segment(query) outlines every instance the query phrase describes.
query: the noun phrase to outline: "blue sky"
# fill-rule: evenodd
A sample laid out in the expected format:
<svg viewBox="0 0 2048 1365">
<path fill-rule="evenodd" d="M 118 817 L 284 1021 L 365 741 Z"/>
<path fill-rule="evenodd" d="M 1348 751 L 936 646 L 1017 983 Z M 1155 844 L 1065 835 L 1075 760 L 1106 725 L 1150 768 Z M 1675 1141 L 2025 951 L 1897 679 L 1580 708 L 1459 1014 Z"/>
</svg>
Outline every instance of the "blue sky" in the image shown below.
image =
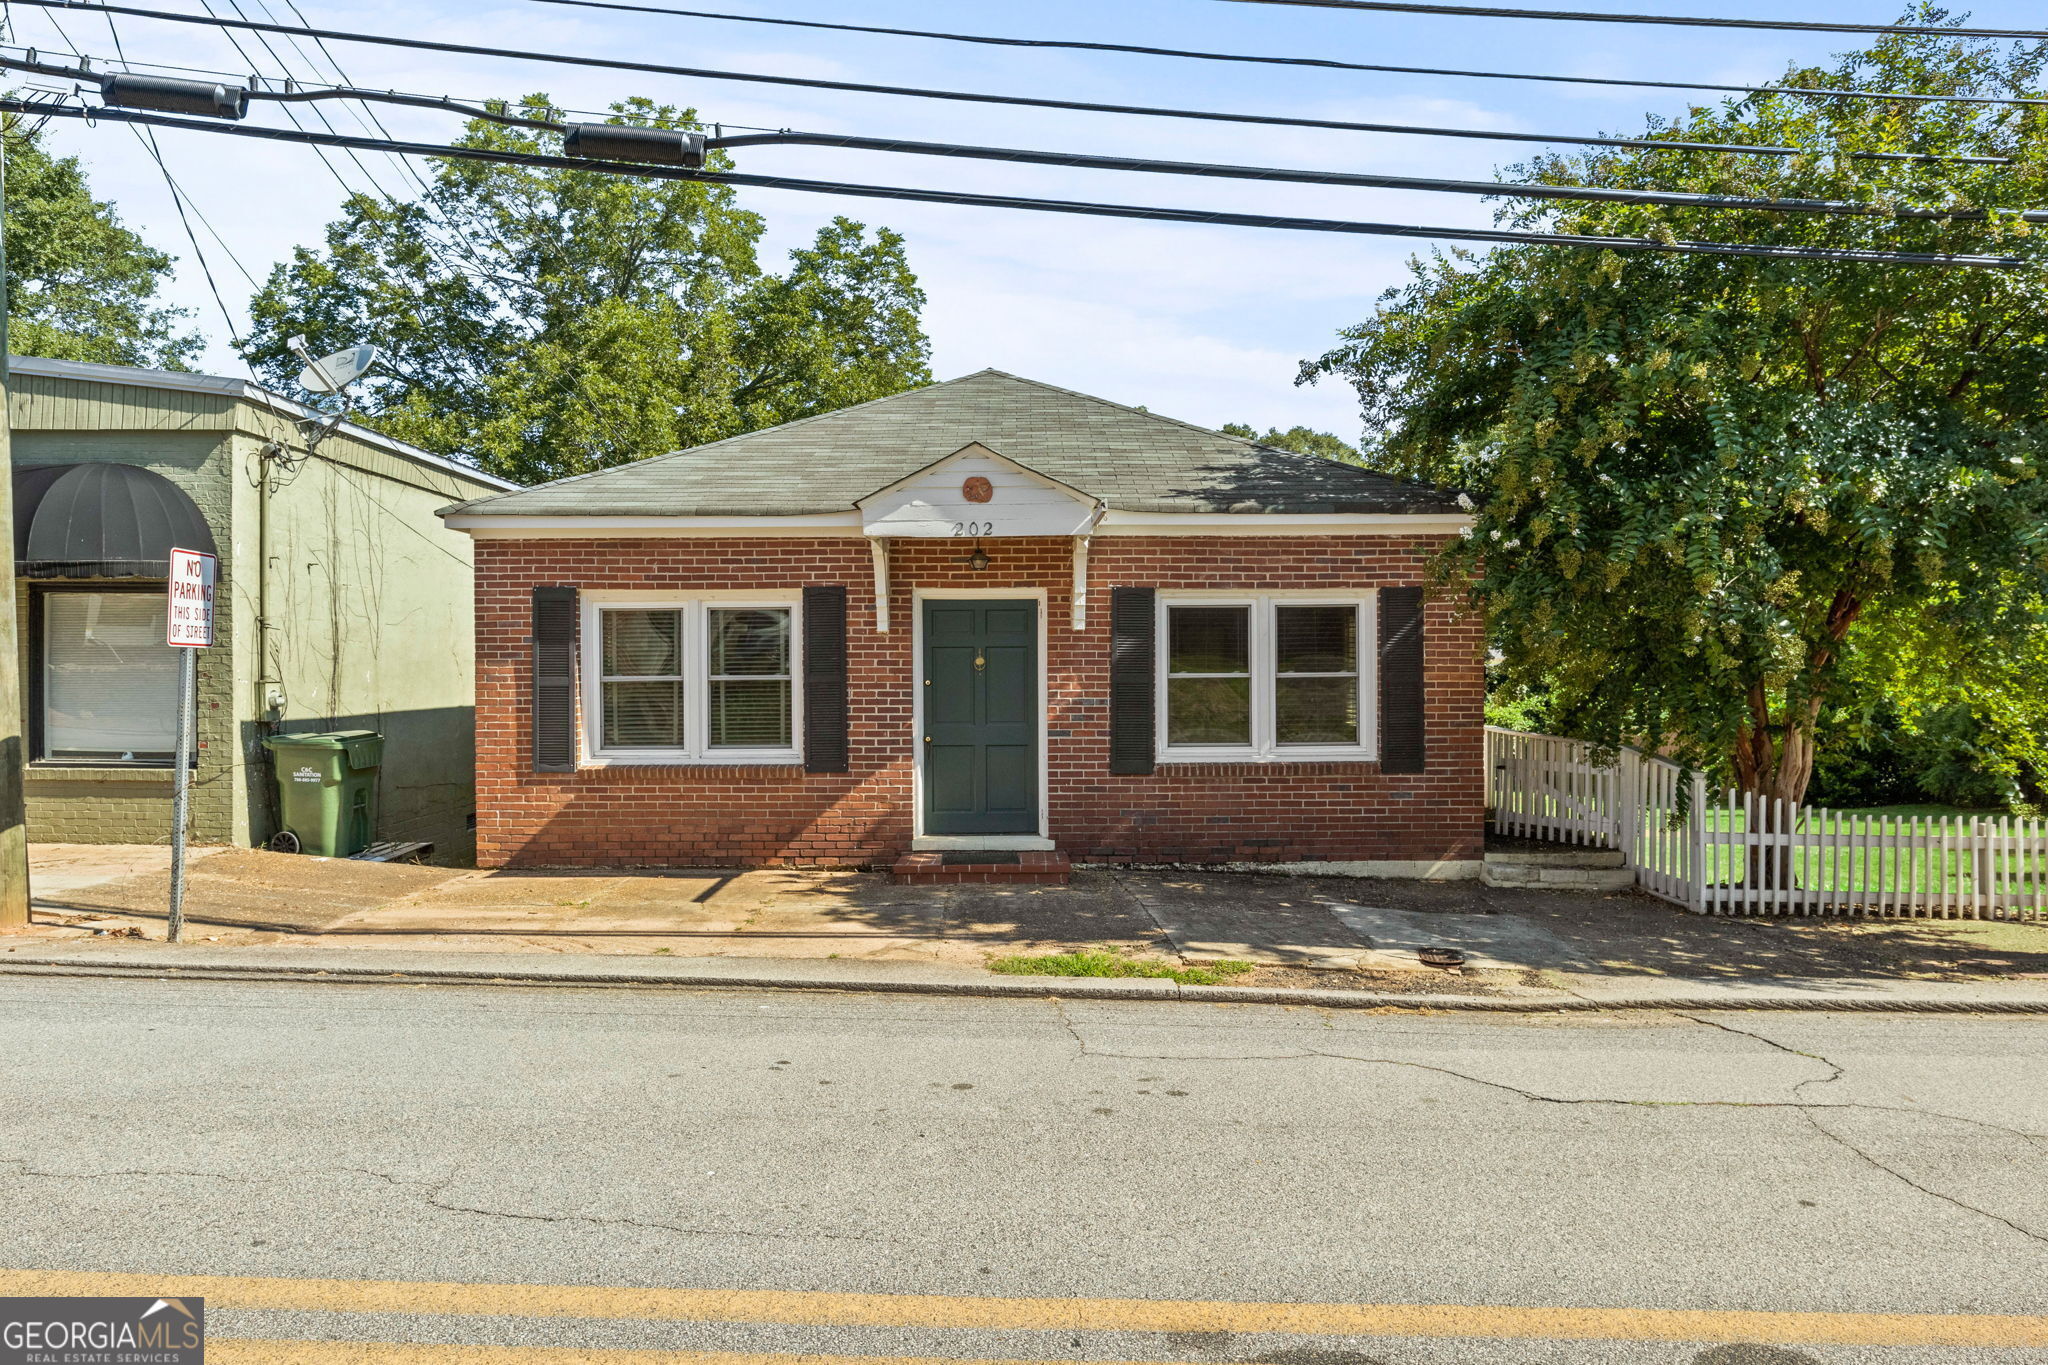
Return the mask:
<svg viewBox="0 0 2048 1365">
<path fill-rule="evenodd" d="M 901 229 L 930 298 L 926 321 L 941 378 L 992 366 L 1204 423 L 1308 424 L 1356 438 L 1353 396 L 1340 386 L 1296 387 L 1295 371 L 1401 278 L 1417 242 L 1105 220 L 749 191 L 742 198 L 770 221 L 763 259 L 774 262 L 836 212 Z M 299 0 L 312 23 L 335 28 L 712 67 L 1090 100 L 1557 133 L 1634 132 L 1648 112 L 1679 113 L 1689 100 L 1679 92 L 1240 66 L 1129 55 L 1006 49 L 566 8 L 527 0 Z M 1029 4 L 918 0 L 655 0 L 723 11 L 976 32 L 1553 73 L 1751 82 L 1857 43 L 1846 36 L 1375 14 L 1199 0 L 1042 0 Z M 1517 144 L 1270 128 L 969 105 L 621 73 L 336 44 L 331 51 L 354 84 L 422 93 L 506 97 L 539 90 L 576 109 L 639 93 L 733 124 L 1210 161 L 1483 177 L 1536 149 Z M 1017 194 L 1446 225 L 1487 223 L 1487 203 L 1453 195 L 1246 184 L 785 147 L 742 153 L 743 171 Z M 166 163 L 231 249 L 200 239 L 230 308 L 239 315 L 251 288 L 294 244 L 317 242 L 349 185 L 368 188 L 346 157 L 231 138 L 161 134 Z M 115 201 L 129 225 L 181 258 L 171 293 L 212 341 L 204 367 L 243 374 L 158 171 L 127 128 L 55 123 L 52 143 L 87 160 L 98 193 Z M 123 17 L 119 36 L 130 59 L 279 74 L 280 65 L 246 34 L 243 57 L 216 31 Z M 1883 23 L 1899 17 L 1889 0 L 1569 0 L 1553 9 L 1616 8 Z M 400 137 L 444 140 L 455 120 L 430 112 L 386 108 L 382 119 Z M 1972 14 L 1984 26 L 2039 25 L 2039 0 L 1982 0 Z M 70 11 L 57 16 L 77 48 L 97 57 L 114 50 L 103 19 Z M 13 42 L 64 51 L 47 12 L 15 6 Z M 318 54 L 273 37 L 277 57 L 301 79 L 330 75 Z M 394 193 L 412 183 L 386 158 L 364 157 L 369 174 Z M 160 6 L 198 12 L 200 0 L 159 0 Z M 250 17 L 262 19 L 265 0 L 239 0 Z"/>
</svg>

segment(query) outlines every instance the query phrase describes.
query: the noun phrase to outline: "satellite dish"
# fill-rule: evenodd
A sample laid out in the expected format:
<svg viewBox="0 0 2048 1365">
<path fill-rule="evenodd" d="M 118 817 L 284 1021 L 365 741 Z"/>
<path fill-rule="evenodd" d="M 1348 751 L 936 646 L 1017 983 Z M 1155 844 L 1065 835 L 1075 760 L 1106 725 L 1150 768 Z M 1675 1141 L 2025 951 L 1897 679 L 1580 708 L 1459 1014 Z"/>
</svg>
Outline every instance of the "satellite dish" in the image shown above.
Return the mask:
<svg viewBox="0 0 2048 1365">
<path fill-rule="evenodd" d="M 292 348 L 308 363 L 298 377 L 299 386 L 311 392 L 339 393 L 367 373 L 381 358 L 377 346 L 365 344 L 352 347 L 315 360 L 306 353 L 302 338 L 293 338 Z"/>
</svg>

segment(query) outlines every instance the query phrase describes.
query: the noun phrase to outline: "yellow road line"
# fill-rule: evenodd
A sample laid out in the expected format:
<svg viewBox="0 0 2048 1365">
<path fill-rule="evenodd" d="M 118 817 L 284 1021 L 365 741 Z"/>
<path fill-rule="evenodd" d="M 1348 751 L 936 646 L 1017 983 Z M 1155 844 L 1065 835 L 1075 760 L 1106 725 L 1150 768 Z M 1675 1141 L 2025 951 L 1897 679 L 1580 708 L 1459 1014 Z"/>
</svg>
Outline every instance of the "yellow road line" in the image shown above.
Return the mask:
<svg viewBox="0 0 2048 1365">
<path fill-rule="evenodd" d="M 0 1295 L 131 1295 L 204 1297 L 210 1309 L 270 1310 L 1000 1330 L 1187 1331 L 1390 1337 L 1775 1343 L 1779 1344 L 2014 1347 L 2048 1346 L 2048 1316 L 1689 1310 L 1426 1304 L 1281 1303 L 1128 1299 L 1000 1298 L 815 1292 L 156 1275 L 62 1271 L 0 1270 Z"/>
<path fill-rule="evenodd" d="M 522 1347 L 211 1338 L 207 1343 L 208 1360 L 216 1365 L 1084 1365 L 1080 1362 L 874 1356 L 737 1353 L 649 1349 L 594 1349 L 567 1347 Z"/>
</svg>

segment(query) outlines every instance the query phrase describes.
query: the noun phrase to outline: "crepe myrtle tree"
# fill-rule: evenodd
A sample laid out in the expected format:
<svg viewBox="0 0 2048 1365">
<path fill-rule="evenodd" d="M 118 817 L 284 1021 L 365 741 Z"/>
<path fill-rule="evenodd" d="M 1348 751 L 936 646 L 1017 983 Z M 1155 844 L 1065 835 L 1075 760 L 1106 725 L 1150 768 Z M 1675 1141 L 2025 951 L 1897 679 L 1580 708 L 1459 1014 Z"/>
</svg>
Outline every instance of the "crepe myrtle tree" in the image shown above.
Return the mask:
<svg viewBox="0 0 2048 1365">
<path fill-rule="evenodd" d="M 2011 678 L 2008 657 L 2041 632 L 2048 568 L 2048 234 L 1995 209 L 2048 204 L 2048 112 L 2040 108 L 1817 99 L 1765 93 L 1650 125 L 1656 139 L 1800 146 L 1792 158 L 1640 149 L 1541 159 L 1516 174 L 1548 183 L 1863 202 L 1869 215 L 1830 216 L 1508 200 L 1504 220 L 1574 233 L 2007 255 L 2027 263 L 2009 270 L 1526 247 L 1429 258 L 1303 376 L 1348 379 L 1362 400 L 1368 464 L 1469 489 L 1478 502 L 1473 529 L 1439 567 L 1486 609 L 1505 682 L 1546 689 L 1559 722 L 1600 743 L 1647 742 L 1760 796 L 1798 802 L 1808 788 L 1824 709 L 1856 706 L 1903 671 L 1964 697 Z M 1946 37 L 1890 37 L 1825 69 L 1788 71 L 1785 85 L 2040 97 L 2043 46 L 2001 47 Z M 1859 150 L 2003 158 L 2003 164 L 1854 159 Z M 1897 206 L 1989 208 L 1974 220 L 1930 221 L 1895 216 Z"/>
</svg>

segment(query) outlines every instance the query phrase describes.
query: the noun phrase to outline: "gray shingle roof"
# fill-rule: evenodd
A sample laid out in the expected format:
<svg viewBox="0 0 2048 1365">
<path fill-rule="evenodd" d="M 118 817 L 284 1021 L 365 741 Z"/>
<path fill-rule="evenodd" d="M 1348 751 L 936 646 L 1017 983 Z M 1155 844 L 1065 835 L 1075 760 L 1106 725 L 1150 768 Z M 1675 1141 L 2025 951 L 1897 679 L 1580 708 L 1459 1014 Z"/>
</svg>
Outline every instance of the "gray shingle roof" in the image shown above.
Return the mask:
<svg viewBox="0 0 2048 1365">
<path fill-rule="evenodd" d="M 992 369 L 958 379 L 647 460 L 461 504 L 446 512 L 522 516 L 778 516 L 845 511 L 866 496 L 976 441 L 1038 472 L 1106 501 L 1114 510 L 1151 512 L 1442 513 L 1459 511 L 1453 493 L 1314 456 L 1284 451 Z"/>
</svg>

